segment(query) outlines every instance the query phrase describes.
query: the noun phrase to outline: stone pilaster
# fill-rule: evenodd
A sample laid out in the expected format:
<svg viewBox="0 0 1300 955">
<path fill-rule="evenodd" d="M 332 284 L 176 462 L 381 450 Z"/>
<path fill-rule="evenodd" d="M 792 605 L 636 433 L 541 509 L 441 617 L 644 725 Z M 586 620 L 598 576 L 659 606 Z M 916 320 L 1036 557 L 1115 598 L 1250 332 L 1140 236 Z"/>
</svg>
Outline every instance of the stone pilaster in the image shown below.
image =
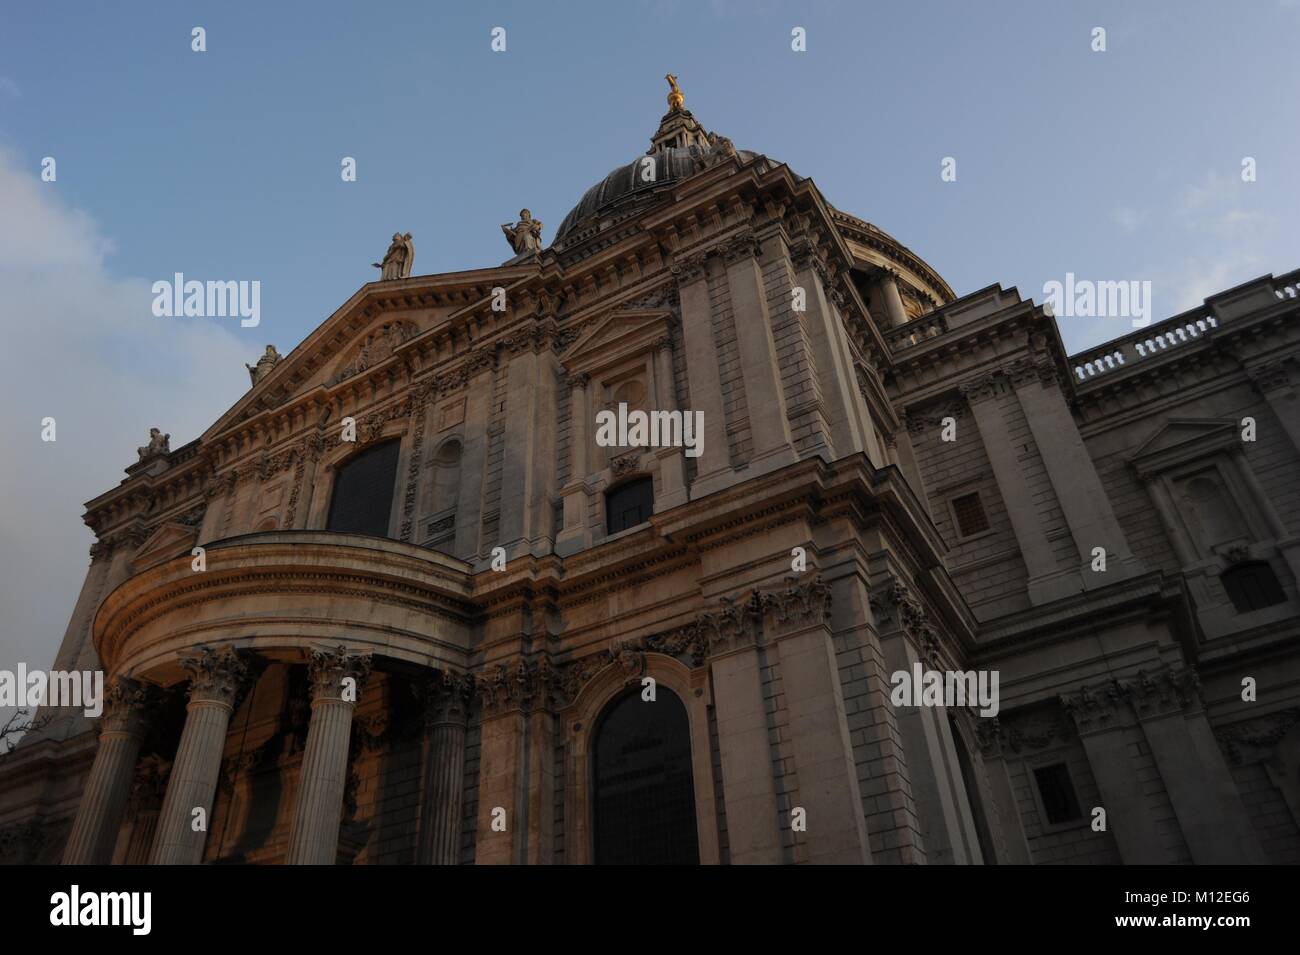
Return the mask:
<svg viewBox="0 0 1300 955">
<path fill-rule="evenodd" d="M 117 677 L 108 688 L 98 748 L 63 856 L 63 864 L 86 864 L 97 865 L 109 863 L 130 793 L 140 747 L 147 730 L 153 695 L 151 688 L 127 677 Z"/>
<path fill-rule="evenodd" d="M 675 447 L 664 447 L 656 450 L 655 454 L 659 462 L 661 490 L 656 496 L 655 509 L 659 513 L 688 501 L 684 449 Z M 666 335 L 655 342 L 654 365 L 655 394 L 657 409 L 670 412 L 677 410 L 673 373 L 672 353 L 673 345 L 671 337 Z"/>
<path fill-rule="evenodd" d="M 908 776 L 922 826 L 927 861 L 931 864 L 977 864 L 983 861 L 973 818 L 966 794 L 945 708 L 932 706 L 902 705 L 892 706 L 906 756 Z M 938 638 L 922 606 L 901 580 L 894 578 L 871 595 L 871 606 L 887 671 L 911 673 L 918 662 L 926 669 L 938 669 Z"/>
<path fill-rule="evenodd" d="M 309 662 L 312 698 L 312 711 L 290 831 L 286 864 L 334 865 L 336 861 L 347 778 L 347 765 L 354 709 L 361 689 L 370 673 L 371 659 L 369 654 L 352 653 L 342 646 L 335 648 L 313 648 Z"/>
<path fill-rule="evenodd" d="M 1297 398 L 1293 375 L 1294 370 L 1290 361 L 1284 359 L 1269 362 L 1252 368 L 1247 371 L 1256 388 L 1265 399 L 1286 432 L 1294 448 L 1300 452 L 1300 402 Z"/>
<path fill-rule="evenodd" d="M 830 588 L 819 578 L 809 583 L 762 593 L 763 637 L 779 661 L 791 753 L 794 761 L 798 806 L 806 811 L 806 831 L 796 841 L 796 861 L 820 864 L 868 864 L 871 856 L 856 767 L 830 627 Z"/>
<path fill-rule="evenodd" d="M 745 392 L 753 451 L 748 464 L 747 476 L 755 476 L 791 463 L 796 459 L 791 436 L 783 387 L 759 258 L 762 253 L 761 242 L 753 234 L 742 234 L 728 240 L 722 247 L 736 333 L 737 349 Z"/>
<path fill-rule="evenodd" d="M 238 652 L 228 646 L 219 650 L 203 646 L 197 652 L 181 657 L 181 666 L 191 674 L 187 715 L 160 815 L 151 860 L 152 864 L 196 864 L 201 863 L 207 832 L 194 830 L 195 809 L 200 809 L 210 818 L 219 775 L 229 721 L 248 676 L 248 665 Z"/>
<path fill-rule="evenodd" d="M 703 450 L 696 460 L 696 474 L 690 490 L 691 499 L 699 498 L 730 483 L 735 475 L 731 468 L 716 346 L 712 328 L 712 317 L 705 258 L 698 255 L 674 265 L 673 270 L 678 280 L 684 345 L 691 409 L 703 414 Z"/>
<path fill-rule="evenodd" d="M 464 781 L 465 740 L 468 708 L 473 684 L 472 678 L 443 672 L 419 688 L 424 708 L 424 734 L 422 754 L 422 798 L 416 859 L 419 864 L 454 865 L 459 862 Z"/>
<path fill-rule="evenodd" d="M 1085 686 L 1060 698 L 1060 703 L 1075 725 L 1100 792 L 1109 830 L 1113 835 L 1124 864 L 1171 864 L 1177 860 L 1162 840 L 1160 828 L 1143 780 L 1135 770 L 1130 755 L 1131 748 L 1142 741 L 1142 735 L 1127 704 L 1123 687 L 1114 679 L 1100 684 Z M 1084 815 L 1090 816 L 1092 807 L 1083 806 Z"/>
<path fill-rule="evenodd" d="M 570 456 L 569 481 L 561 490 L 563 502 L 563 526 L 557 541 L 557 551 L 563 555 L 575 552 L 590 543 L 590 535 L 588 526 L 592 489 L 587 483 L 590 466 L 590 425 L 594 419 L 589 403 L 589 376 L 584 373 L 567 376 L 565 382 L 570 390 Z"/>
<path fill-rule="evenodd" d="M 991 375 L 961 386 L 961 392 L 969 404 L 1029 574 L 1028 593 L 1031 602 L 1037 605 L 1081 590 L 1078 574 L 1064 575 L 1058 571 L 1055 557 L 1026 478 L 1020 465 L 1008 426 L 996 400 L 1009 385 L 1001 375 Z"/>
<path fill-rule="evenodd" d="M 1163 668 L 1150 672 L 1141 671 L 1123 686 L 1145 735 L 1194 862 L 1199 865 L 1230 864 L 1265 864 L 1267 860 L 1203 709 L 1198 679 L 1192 670 Z"/>
<path fill-rule="evenodd" d="M 867 409 L 859 389 L 845 331 L 827 297 L 822 278 L 826 266 L 806 240 L 791 252 L 797 287 L 804 289 L 806 309 L 801 318 L 806 322 L 823 403 L 830 428 L 833 447 L 827 451 L 831 459 L 866 451 L 875 466 L 883 465 L 883 449 L 876 447 Z"/>
<path fill-rule="evenodd" d="M 1003 864 L 1027 865 L 1033 862 L 1023 824 L 1023 819 L 1019 811 L 1005 753 L 1006 740 L 996 717 L 981 719 L 977 722 L 975 731 L 984 774 L 985 789 L 987 793 L 986 814 L 990 826 L 994 831 L 995 851 L 999 857 L 985 863 L 997 862 Z"/>
<path fill-rule="evenodd" d="M 1092 589 L 1141 572 L 1141 567 L 1133 558 L 1127 541 L 1062 393 L 1050 361 L 1043 359 L 1013 363 L 1009 371 L 1017 396 L 1079 553 L 1081 579 L 1086 589 Z M 1106 555 L 1106 572 L 1091 570 L 1093 549 L 1103 547 Z"/>
</svg>

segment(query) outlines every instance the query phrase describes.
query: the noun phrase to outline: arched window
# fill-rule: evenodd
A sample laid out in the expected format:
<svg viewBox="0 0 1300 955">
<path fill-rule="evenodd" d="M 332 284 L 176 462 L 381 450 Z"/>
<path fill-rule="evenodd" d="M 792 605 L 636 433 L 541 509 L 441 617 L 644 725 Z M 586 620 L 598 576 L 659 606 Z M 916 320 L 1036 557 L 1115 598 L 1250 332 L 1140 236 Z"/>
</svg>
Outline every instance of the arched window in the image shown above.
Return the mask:
<svg viewBox="0 0 1300 955">
<path fill-rule="evenodd" d="M 613 534 L 647 521 L 653 513 L 653 478 L 643 477 L 621 484 L 606 493 L 606 505 L 607 533 Z"/>
<path fill-rule="evenodd" d="M 643 701 L 639 688 L 611 703 L 597 726 L 593 751 L 593 777 L 594 857 L 596 864 L 699 864 L 689 726 L 686 708 L 675 694 L 658 684 L 655 701 Z"/>
<path fill-rule="evenodd" d="M 1221 574 L 1220 581 L 1238 613 L 1244 613 L 1281 603 L 1286 599 L 1284 591 L 1268 563 L 1263 561 L 1253 561 L 1235 565 Z"/>
<path fill-rule="evenodd" d="M 392 507 L 395 491 L 400 441 L 392 440 L 364 450 L 347 461 L 339 468 L 335 479 L 326 528 L 331 531 L 371 535 L 383 537 L 388 535 Z"/>
</svg>

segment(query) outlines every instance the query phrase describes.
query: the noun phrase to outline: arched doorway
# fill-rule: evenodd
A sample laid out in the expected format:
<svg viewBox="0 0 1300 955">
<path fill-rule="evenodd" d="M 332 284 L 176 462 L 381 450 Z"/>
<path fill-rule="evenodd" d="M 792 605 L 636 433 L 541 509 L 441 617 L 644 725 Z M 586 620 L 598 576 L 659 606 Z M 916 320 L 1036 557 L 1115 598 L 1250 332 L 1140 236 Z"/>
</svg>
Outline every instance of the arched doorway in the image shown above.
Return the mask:
<svg viewBox="0 0 1300 955">
<path fill-rule="evenodd" d="M 686 709 L 678 697 L 660 684 L 653 702 L 643 700 L 639 688 L 614 700 L 603 714 L 596 728 L 592 767 L 593 789 L 594 861 L 599 864 L 681 865 L 699 863 L 689 724 Z"/>
</svg>

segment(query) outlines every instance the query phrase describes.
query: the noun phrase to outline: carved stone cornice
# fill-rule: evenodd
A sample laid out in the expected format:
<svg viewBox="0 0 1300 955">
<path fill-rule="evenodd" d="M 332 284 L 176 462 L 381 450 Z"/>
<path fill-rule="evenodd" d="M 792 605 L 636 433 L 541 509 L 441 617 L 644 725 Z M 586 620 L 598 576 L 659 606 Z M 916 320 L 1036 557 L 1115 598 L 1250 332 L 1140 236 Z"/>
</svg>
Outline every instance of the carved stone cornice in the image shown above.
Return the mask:
<svg viewBox="0 0 1300 955">
<path fill-rule="evenodd" d="M 372 655 L 368 652 L 355 652 L 342 645 L 334 647 L 312 647 L 308 656 L 308 670 L 312 702 L 324 700 L 341 700 L 344 679 L 353 679 L 358 694 L 370 675 L 372 664 Z"/>
<path fill-rule="evenodd" d="M 188 697 L 191 703 L 218 703 L 234 709 L 249 679 L 251 670 L 246 655 L 228 646 L 217 649 L 202 645 L 191 652 L 182 655 L 179 660 L 180 666 L 190 674 Z"/>
</svg>

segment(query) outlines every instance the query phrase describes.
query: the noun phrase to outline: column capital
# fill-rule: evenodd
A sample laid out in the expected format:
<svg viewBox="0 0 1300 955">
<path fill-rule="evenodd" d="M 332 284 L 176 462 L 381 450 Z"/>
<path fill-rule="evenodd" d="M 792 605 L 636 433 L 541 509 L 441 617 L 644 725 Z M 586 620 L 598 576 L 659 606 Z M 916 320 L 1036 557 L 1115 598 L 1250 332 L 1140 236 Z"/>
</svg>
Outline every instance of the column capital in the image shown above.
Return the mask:
<svg viewBox="0 0 1300 955">
<path fill-rule="evenodd" d="M 1272 392 L 1283 390 L 1292 385 L 1292 369 L 1290 359 L 1283 358 L 1271 361 L 1246 369 L 1246 373 L 1259 393 L 1267 395 Z"/>
<path fill-rule="evenodd" d="M 333 647 L 314 647 L 309 651 L 308 662 L 309 677 L 313 704 L 326 701 L 355 703 L 357 695 L 366 682 L 371 672 L 372 656 L 370 652 L 352 652 L 344 645 Z M 355 691 L 349 700 L 344 680 L 354 681 L 351 689 Z"/>
<path fill-rule="evenodd" d="M 572 390 L 582 390 L 586 388 L 590 380 L 590 375 L 584 372 L 565 375 L 563 379 L 565 385 Z"/>
<path fill-rule="evenodd" d="M 201 646 L 192 651 L 182 655 L 179 662 L 182 668 L 190 674 L 188 694 L 191 703 L 218 703 L 233 709 L 250 676 L 250 668 L 246 655 L 229 646 L 214 649 L 208 646 Z"/>
<path fill-rule="evenodd" d="M 424 724 L 426 728 L 449 724 L 463 726 L 466 721 L 475 685 L 474 676 L 467 674 L 457 674 L 447 670 L 438 670 L 411 688 L 421 706 Z"/>
<path fill-rule="evenodd" d="M 752 259 L 761 254 L 762 248 L 762 242 L 753 231 L 747 229 L 724 240 L 717 246 L 717 250 L 721 253 L 727 265 Z"/>
<path fill-rule="evenodd" d="M 670 271 L 676 279 L 679 287 L 690 284 L 705 277 L 707 259 L 712 254 L 712 250 L 704 250 L 676 258 L 670 267 Z"/>
<path fill-rule="evenodd" d="M 100 724 L 101 735 L 105 733 L 122 733 L 143 738 L 158 701 L 158 693 L 153 686 L 122 676 L 112 678 L 105 694 L 104 712 Z"/>
</svg>

